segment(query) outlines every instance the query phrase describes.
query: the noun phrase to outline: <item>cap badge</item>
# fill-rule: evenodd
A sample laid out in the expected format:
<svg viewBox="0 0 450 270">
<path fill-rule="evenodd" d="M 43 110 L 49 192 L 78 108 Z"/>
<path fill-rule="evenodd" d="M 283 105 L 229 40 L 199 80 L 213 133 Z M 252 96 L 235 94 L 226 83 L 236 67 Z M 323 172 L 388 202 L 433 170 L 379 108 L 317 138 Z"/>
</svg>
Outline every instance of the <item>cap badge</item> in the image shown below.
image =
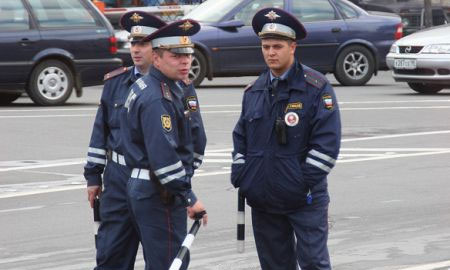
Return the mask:
<svg viewBox="0 0 450 270">
<path fill-rule="evenodd" d="M 133 14 L 130 18 L 133 22 L 138 23 L 144 18 L 137 13 L 133 13 Z"/>
<path fill-rule="evenodd" d="M 277 29 L 277 25 L 275 23 L 271 23 L 269 24 L 267 29 L 270 31 L 276 31 Z"/>
<path fill-rule="evenodd" d="M 137 34 L 142 33 L 142 27 L 140 26 L 135 26 L 133 29 L 133 33 Z"/>
<path fill-rule="evenodd" d="M 282 17 L 277 14 L 277 13 L 272 10 L 265 15 L 263 15 L 269 19 L 269 20 L 273 21 L 280 17 Z"/>
<path fill-rule="evenodd" d="M 185 31 L 187 31 L 193 27 L 193 25 L 188 21 L 184 22 L 182 25 L 178 26 Z"/>
<path fill-rule="evenodd" d="M 180 36 L 180 44 L 183 45 L 189 45 L 191 43 L 189 37 L 187 36 Z"/>
</svg>

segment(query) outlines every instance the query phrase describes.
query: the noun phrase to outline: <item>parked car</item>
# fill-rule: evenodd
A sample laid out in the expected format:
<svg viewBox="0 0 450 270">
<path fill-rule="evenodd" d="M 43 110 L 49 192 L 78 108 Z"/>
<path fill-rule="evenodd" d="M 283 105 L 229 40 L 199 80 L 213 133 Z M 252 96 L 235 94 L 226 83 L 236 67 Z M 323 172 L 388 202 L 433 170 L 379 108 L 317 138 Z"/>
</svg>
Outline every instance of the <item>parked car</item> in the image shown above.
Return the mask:
<svg viewBox="0 0 450 270">
<path fill-rule="evenodd" d="M 8 104 L 14 101 L 25 91 L 36 104 L 43 105 L 61 105 L 70 97 L 74 87 L 77 96 L 82 96 L 82 86 L 88 86 L 102 84 L 104 74 L 121 66 L 122 61 L 115 56 L 117 49 L 113 29 L 108 21 L 89 0 L 56 0 L 52 1 L 34 0 L 0 0 L 0 103 Z"/>
<path fill-rule="evenodd" d="M 450 88 L 450 24 L 426 29 L 407 36 L 395 42 L 392 46 L 389 53 L 386 58 L 387 63 L 392 72 L 393 78 L 398 82 L 407 82 L 411 89 L 419 93 L 428 94 L 433 94 L 438 92 L 445 88 Z"/>
<path fill-rule="evenodd" d="M 275 7 L 282 8 L 290 12 L 303 23 L 308 33 L 306 38 L 298 42 L 297 57 L 305 64 L 324 73 L 333 73 L 338 81 L 343 85 L 364 85 L 379 69 L 387 69 L 385 62 L 385 57 L 394 41 L 402 36 L 402 25 L 399 17 L 394 14 L 372 15 L 348 1 L 344 0 L 216 0 L 204 2 L 185 16 L 201 22 L 202 30 L 191 38 L 196 45 L 190 77 L 198 86 L 206 76 L 209 80 L 216 77 L 256 75 L 262 71 L 265 66 L 260 47 L 260 41 L 251 26 L 251 20 L 256 11 L 265 7 Z"/>
</svg>

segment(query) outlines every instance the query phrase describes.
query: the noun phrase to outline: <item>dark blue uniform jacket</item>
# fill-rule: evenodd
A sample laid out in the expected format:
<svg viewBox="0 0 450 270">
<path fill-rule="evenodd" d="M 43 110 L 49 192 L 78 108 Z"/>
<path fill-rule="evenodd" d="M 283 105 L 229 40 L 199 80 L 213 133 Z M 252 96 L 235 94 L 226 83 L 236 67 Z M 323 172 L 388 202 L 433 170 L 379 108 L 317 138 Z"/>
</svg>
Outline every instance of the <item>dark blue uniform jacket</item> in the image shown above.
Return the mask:
<svg viewBox="0 0 450 270">
<path fill-rule="evenodd" d="M 270 75 L 267 69 L 253 84 L 247 88 L 244 94 L 241 114 L 233 132 L 234 151 L 231 178 L 232 184 L 243 192 L 250 206 L 263 210 L 276 213 L 281 212 L 293 211 L 303 206 L 307 203 L 329 200 L 327 188 L 327 175 L 335 164 L 340 149 L 341 129 L 339 112 L 335 94 L 330 84 L 323 75 L 303 65 L 295 63 L 289 71 L 287 81 L 280 82 L 278 89 L 278 100 L 272 103 L 269 96 Z M 277 118 L 284 120 L 287 114 L 298 116 L 298 123 L 292 126 L 286 126 L 287 144 L 283 145 L 277 142 L 275 127 L 275 122 Z M 308 193 L 312 200 L 307 201 Z"/>
<path fill-rule="evenodd" d="M 192 205 L 196 202 L 196 198 L 191 189 L 191 179 L 194 169 L 193 145 L 189 117 L 189 111 L 185 110 L 184 96 L 183 91 L 174 81 L 169 79 L 156 68 L 151 67 L 148 75 L 139 79 L 132 85 L 126 101 L 122 126 L 124 143 L 126 148 L 125 159 L 128 165 L 133 168 L 148 169 L 156 176 L 158 181 L 172 193 L 181 196 L 187 204 Z"/>
<path fill-rule="evenodd" d="M 135 82 L 136 78 L 133 71 L 133 66 L 122 70 L 115 70 L 109 74 L 113 74 L 110 79 L 105 75 L 105 82 L 100 102 L 95 119 L 88 151 L 87 163 L 84 168 L 84 175 L 89 185 L 102 185 L 102 174 L 106 163 L 108 151 L 114 151 L 120 154 L 124 153 L 121 145 L 120 122 L 120 112 L 127 97 L 129 87 Z"/>
</svg>

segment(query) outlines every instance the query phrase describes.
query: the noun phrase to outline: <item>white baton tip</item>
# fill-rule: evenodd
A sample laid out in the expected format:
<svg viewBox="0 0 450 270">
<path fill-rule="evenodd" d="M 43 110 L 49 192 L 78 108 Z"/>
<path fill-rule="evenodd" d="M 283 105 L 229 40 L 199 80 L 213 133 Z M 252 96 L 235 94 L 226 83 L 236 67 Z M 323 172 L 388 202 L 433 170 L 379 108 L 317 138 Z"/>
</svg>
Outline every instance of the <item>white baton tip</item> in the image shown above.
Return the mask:
<svg viewBox="0 0 450 270">
<path fill-rule="evenodd" d="M 237 252 L 240 253 L 244 253 L 245 249 L 244 241 L 242 240 L 238 240 L 237 243 Z"/>
<path fill-rule="evenodd" d="M 94 222 L 94 232 L 96 235 L 100 226 L 100 222 Z"/>
<path fill-rule="evenodd" d="M 245 224 L 245 213 L 241 211 L 238 211 L 237 220 L 237 224 Z"/>
<path fill-rule="evenodd" d="M 179 270 L 182 264 L 182 260 L 178 258 L 175 258 L 169 269 L 170 270 Z"/>
</svg>

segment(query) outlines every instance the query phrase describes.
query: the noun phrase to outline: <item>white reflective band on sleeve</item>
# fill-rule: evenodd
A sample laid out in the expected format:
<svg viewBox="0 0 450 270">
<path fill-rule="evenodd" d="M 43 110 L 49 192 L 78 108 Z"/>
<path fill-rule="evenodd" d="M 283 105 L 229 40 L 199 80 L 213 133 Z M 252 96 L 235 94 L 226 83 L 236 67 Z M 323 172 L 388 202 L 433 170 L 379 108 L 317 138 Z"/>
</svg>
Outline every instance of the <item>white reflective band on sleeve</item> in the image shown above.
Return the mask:
<svg viewBox="0 0 450 270">
<path fill-rule="evenodd" d="M 160 175 L 179 168 L 183 166 L 182 165 L 181 161 L 178 161 L 178 162 L 172 165 L 167 166 L 159 169 L 154 172 L 155 174 L 155 175 L 159 176 Z"/>
<path fill-rule="evenodd" d="M 93 157 L 88 156 L 87 159 L 88 162 L 91 162 L 104 165 L 106 164 L 106 159 L 104 159 Z"/>
<path fill-rule="evenodd" d="M 334 165 L 336 164 L 336 160 L 333 158 L 316 150 L 312 149 L 314 150 L 309 151 L 308 155 L 309 154 L 316 157 L 321 159 L 329 163 Z"/>
<path fill-rule="evenodd" d="M 200 154 L 194 152 L 193 156 L 195 156 L 193 157 L 201 161 L 202 159 L 203 161 L 204 156 Z"/>
<path fill-rule="evenodd" d="M 331 168 L 322 163 L 311 158 L 307 158 L 306 160 L 306 164 L 307 163 L 319 168 L 328 173 L 331 171 Z"/>
<path fill-rule="evenodd" d="M 105 149 L 95 148 L 93 147 L 89 147 L 88 150 L 89 153 L 92 153 L 102 155 L 106 155 L 106 151 Z"/>
<path fill-rule="evenodd" d="M 195 236 L 192 234 L 188 234 L 182 244 L 182 246 L 183 246 L 189 249 L 191 246 L 194 240 Z"/>
<path fill-rule="evenodd" d="M 233 158 L 233 160 L 236 160 L 240 158 L 243 158 L 245 156 L 243 154 L 237 153 Z"/>
<path fill-rule="evenodd" d="M 245 212 L 239 211 L 238 210 L 237 220 L 237 224 L 245 224 Z"/>
<path fill-rule="evenodd" d="M 233 164 L 245 164 L 245 160 L 243 159 L 240 159 L 233 161 L 232 165 Z"/>
<path fill-rule="evenodd" d="M 179 270 L 182 264 L 182 260 L 178 258 L 175 258 L 169 269 L 170 270 Z"/>
<path fill-rule="evenodd" d="M 149 170 L 145 169 L 134 168 L 132 171 L 131 176 L 133 178 L 145 180 L 150 180 L 150 174 Z"/>
<path fill-rule="evenodd" d="M 170 175 L 160 180 L 161 184 L 165 184 L 171 181 L 184 176 L 186 175 L 186 172 L 184 168 L 183 170 L 177 173 L 173 174 Z"/>
</svg>

